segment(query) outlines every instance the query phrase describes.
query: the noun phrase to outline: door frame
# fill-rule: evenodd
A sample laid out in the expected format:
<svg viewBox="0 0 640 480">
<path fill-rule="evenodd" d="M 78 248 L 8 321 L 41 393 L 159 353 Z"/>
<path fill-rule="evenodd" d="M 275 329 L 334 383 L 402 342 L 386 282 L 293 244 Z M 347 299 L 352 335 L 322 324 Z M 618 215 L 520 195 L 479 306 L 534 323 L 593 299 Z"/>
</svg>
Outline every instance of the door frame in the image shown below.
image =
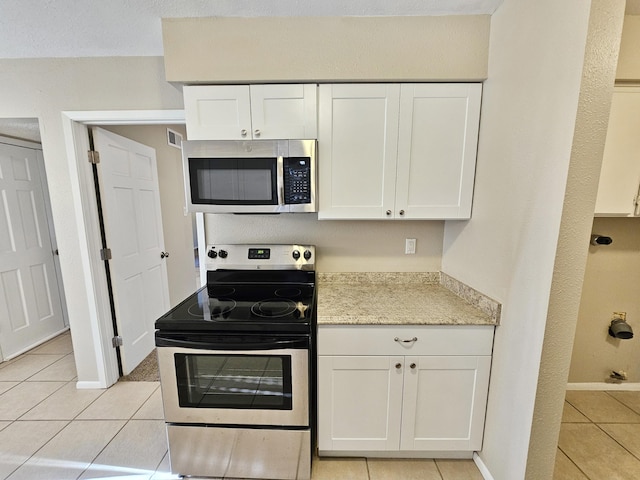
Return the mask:
<svg viewBox="0 0 640 480">
<path fill-rule="evenodd" d="M 113 330 L 105 266 L 99 255 L 102 244 L 99 224 L 98 211 L 92 167 L 87 158 L 89 147 L 88 127 L 92 125 L 138 125 L 185 124 L 184 110 L 121 110 L 117 111 L 62 111 L 62 119 L 65 146 L 71 179 L 71 187 L 74 203 L 81 208 L 74 211 L 78 221 L 80 250 L 77 254 L 85 277 L 92 280 L 87 287 L 90 335 L 96 362 L 98 377 L 98 381 L 77 381 L 77 388 L 106 388 L 118 381 L 119 376 L 116 352 L 112 346 Z"/>
</svg>

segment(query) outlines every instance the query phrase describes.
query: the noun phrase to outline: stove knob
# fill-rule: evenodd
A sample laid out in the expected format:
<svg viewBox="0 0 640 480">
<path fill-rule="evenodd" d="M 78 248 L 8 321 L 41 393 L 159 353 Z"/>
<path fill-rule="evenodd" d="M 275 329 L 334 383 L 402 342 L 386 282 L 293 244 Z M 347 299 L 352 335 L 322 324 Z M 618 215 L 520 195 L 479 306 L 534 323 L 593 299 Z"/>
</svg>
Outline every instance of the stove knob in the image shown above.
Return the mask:
<svg viewBox="0 0 640 480">
<path fill-rule="evenodd" d="M 296 260 L 298 260 L 300 257 L 300 252 L 298 250 L 294 250 L 292 253 L 293 258 Z"/>
<path fill-rule="evenodd" d="M 311 258 L 312 254 L 310 250 L 305 250 L 304 254 L 304 258 L 307 260 L 309 260 Z"/>
<path fill-rule="evenodd" d="M 220 257 L 221 258 L 227 258 L 228 254 L 229 253 L 225 250 L 220 250 L 218 254 Z"/>
<path fill-rule="evenodd" d="M 208 257 L 209 257 L 213 259 L 217 257 L 218 255 L 216 251 L 212 249 L 207 253 Z"/>
</svg>

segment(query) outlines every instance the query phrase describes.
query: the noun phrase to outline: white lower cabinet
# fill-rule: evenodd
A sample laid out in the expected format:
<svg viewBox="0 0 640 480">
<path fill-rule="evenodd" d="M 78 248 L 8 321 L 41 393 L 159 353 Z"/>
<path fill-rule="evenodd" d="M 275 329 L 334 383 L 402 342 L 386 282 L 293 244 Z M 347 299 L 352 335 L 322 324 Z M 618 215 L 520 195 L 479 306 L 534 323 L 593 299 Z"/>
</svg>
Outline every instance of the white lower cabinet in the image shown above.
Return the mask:
<svg viewBox="0 0 640 480">
<path fill-rule="evenodd" d="M 493 342 L 493 327 L 410 327 L 406 330 L 402 327 L 329 327 L 326 331 L 321 325 L 318 335 L 318 447 L 320 454 L 361 454 L 386 456 L 392 451 L 407 457 L 453 453 L 466 454 L 481 449 Z M 357 346 L 353 355 L 346 355 L 350 343 Z M 434 355 L 424 354 L 431 349 Z M 371 355 L 362 355 L 368 349 Z"/>
</svg>

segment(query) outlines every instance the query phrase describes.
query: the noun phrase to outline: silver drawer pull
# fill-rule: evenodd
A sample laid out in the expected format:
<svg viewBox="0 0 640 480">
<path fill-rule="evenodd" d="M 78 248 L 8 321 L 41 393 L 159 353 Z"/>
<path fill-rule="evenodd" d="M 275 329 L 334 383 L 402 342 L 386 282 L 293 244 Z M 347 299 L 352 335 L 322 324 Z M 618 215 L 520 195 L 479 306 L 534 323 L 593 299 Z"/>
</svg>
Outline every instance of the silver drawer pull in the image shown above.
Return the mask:
<svg viewBox="0 0 640 480">
<path fill-rule="evenodd" d="M 417 341 L 419 339 L 416 337 L 414 337 L 410 339 L 405 340 L 398 338 L 400 337 L 395 337 L 394 340 L 395 342 L 404 343 L 412 343 Z"/>
</svg>

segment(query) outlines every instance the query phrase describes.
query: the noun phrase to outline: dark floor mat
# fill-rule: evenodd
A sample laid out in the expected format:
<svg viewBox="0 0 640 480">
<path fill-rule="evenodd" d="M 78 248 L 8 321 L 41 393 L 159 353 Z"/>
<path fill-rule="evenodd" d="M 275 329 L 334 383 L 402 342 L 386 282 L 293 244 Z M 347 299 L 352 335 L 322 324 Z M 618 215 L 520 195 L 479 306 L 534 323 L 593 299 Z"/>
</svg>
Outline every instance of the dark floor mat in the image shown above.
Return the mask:
<svg viewBox="0 0 640 480">
<path fill-rule="evenodd" d="M 155 348 L 129 375 L 123 376 L 118 380 L 123 381 L 159 381 L 159 377 L 157 361 L 157 354 Z"/>
</svg>

